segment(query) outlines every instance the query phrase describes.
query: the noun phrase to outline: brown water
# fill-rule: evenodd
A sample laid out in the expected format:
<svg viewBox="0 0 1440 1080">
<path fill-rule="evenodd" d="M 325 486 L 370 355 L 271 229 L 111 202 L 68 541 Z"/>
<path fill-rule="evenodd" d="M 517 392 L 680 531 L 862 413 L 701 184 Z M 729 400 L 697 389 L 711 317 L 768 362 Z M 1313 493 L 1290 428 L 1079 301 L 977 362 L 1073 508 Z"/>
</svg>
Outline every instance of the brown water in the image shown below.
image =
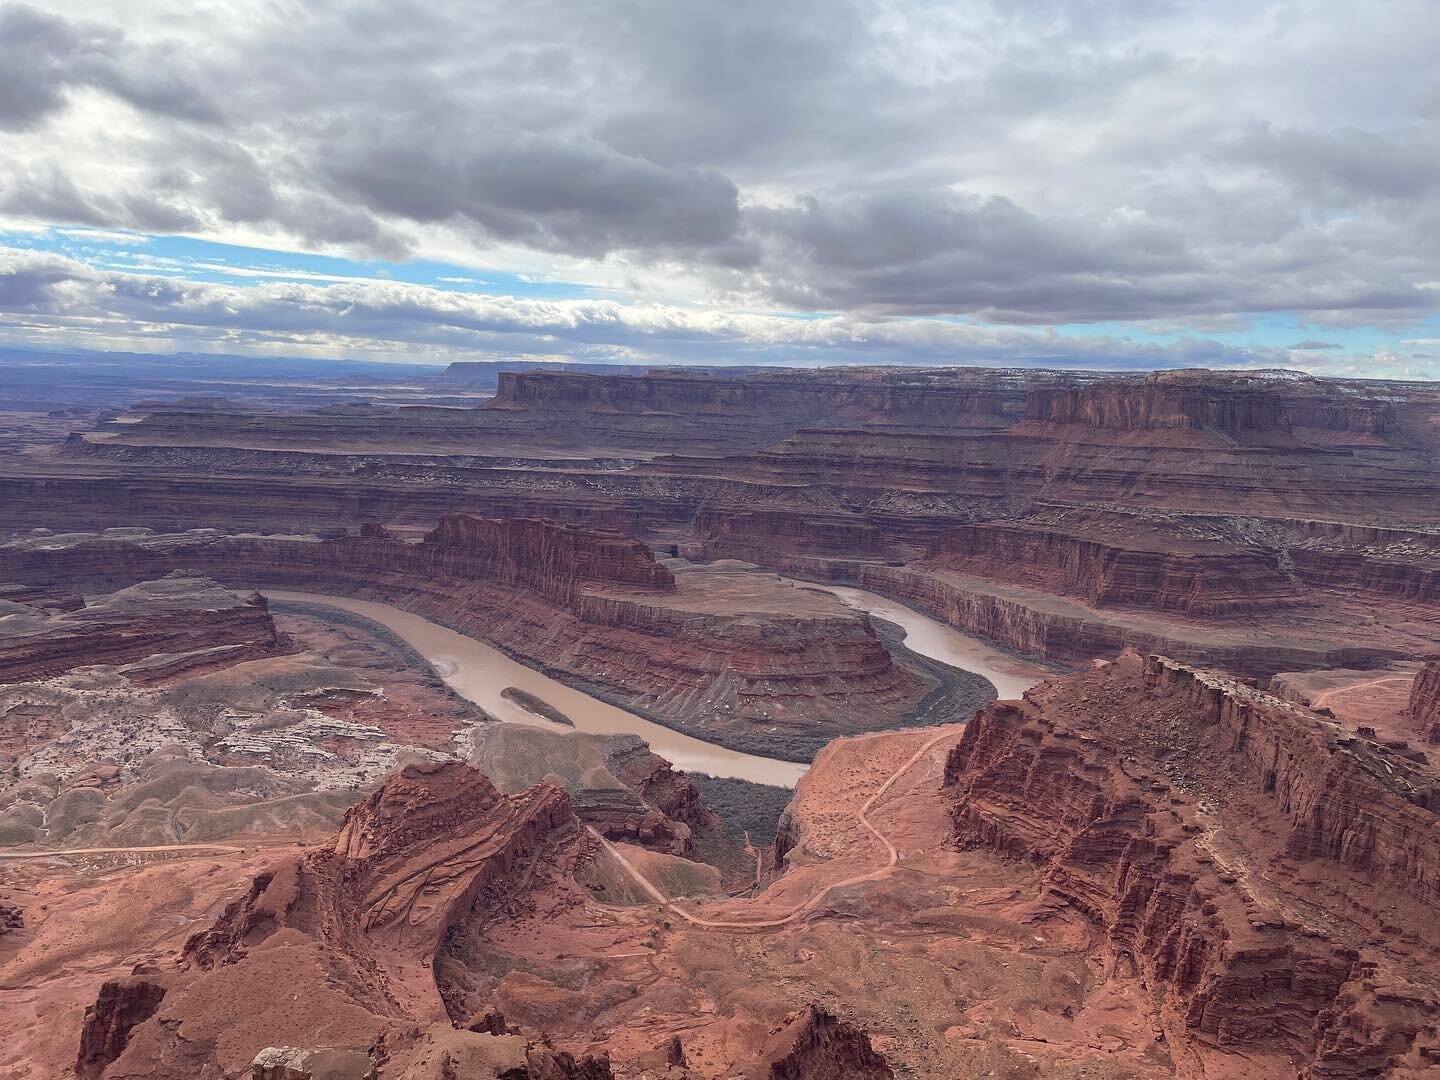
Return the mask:
<svg viewBox="0 0 1440 1080">
<path fill-rule="evenodd" d="M 808 766 L 733 751 L 658 725 L 532 670 L 489 645 L 388 604 L 262 587 L 260 591 L 270 598 L 331 606 L 358 614 L 388 628 L 432 663 L 454 690 L 503 721 L 563 732 L 573 729 L 541 718 L 501 695 L 508 686 L 524 690 L 549 703 L 574 721 L 574 730 L 598 733 L 632 733 L 644 738 L 654 751 L 682 770 L 793 788 Z"/>
<path fill-rule="evenodd" d="M 907 632 L 903 643 L 914 652 L 981 675 L 993 683 L 1001 699 L 1017 698 L 1027 689 L 1056 673 L 1002 651 L 979 639 L 894 601 L 874 593 L 848 587 L 803 583 L 796 581 L 796 585 L 822 589 L 834 595 L 847 605 L 901 626 Z"/>
<path fill-rule="evenodd" d="M 729 750 L 654 723 L 526 667 L 490 645 L 384 603 L 262 587 L 261 592 L 276 599 L 326 605 L 359 614 L 386 627 L 431 662 L 454 690 L 501 720 L 564 732 L 572 729 L 540 717 L 501 695 L 508 686 L 528 691 L 574 720 L 574 730 L 599 733 L 632 733 L 644 738 L 653 750 L 683 770 L 793 788 L 808 766 Z M 796 581 L 796 586 L 825 589 L 850 606 L 897 624 L 906 631 L 905 645 L 915 652 L 982 675 L 995 685 L 1001 698 L 1013 698 L 1053 673 L 995 648 L 974 637 L 877 594 L 842 586 L 822 586 Z"/>
</svg>

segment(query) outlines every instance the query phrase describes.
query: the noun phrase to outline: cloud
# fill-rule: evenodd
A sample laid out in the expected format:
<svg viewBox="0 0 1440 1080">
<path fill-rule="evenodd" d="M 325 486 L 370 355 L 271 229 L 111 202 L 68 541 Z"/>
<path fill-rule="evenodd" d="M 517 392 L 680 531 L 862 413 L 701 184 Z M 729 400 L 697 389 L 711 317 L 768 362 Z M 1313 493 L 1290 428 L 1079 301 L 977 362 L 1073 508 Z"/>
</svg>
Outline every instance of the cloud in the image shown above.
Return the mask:
<svg viewBox="0 0 1440 1080">
<path fill-rule="evenodd" d="M 599 258 L 618 250 L 643 251 L 653 256 L 676 251 L 698 252 L 735 243 L 740 222 L 737 188 L 715 170 L 664 167 L 646 159 L 627 156 L 590 138 L 561 138 L 518 132 L 474 142 L 449 131 L 434 131 L 421 138 L 409 130 L 361 137 L 325 163 L 327 177 L 346 198 L 379 213 L 418 222 L 453 222 L 489 240 L 521 243 L 536 249 Z"/>
<path fill-rule="evenodd" d="M 1250 313 L 1287 312 L 1318 326 L 1410 326 L 1439 309 L 1440 228 L 1440 101 L 1431 73 L 1440 31 L 1427 0 L 1395 0 L 1360 18 L 1287 0 L 1093 4 L 1082 0 L 924 2 L 628 0 L 602 7 L 567 0 L 220 5 L 176 19 L 173 0 L 132 0 L 109 11 L 80 0 L 0 7 L 0 211 L 16 220 L 189 234 L 380 259 L 421 257 L 538 275 L 579 273 L 637 296 L 700 298 L 734 311 L 774 308 L 843 314 L 866 326 L 894 316 L 967 315 L 972 321 L 1022 327 L 1136 320 L 1206 327 Z"/>
<path fill-rule="evenodd" d="M 814 319 L 590 299 L 550 300 L 452 291 L 399 282 L 354 280 L 329 284 L 269 281 L 244 286 L 180 280 L 170 276 L 101 269 L 63 255 L 0 247 L 0 311 L 25 317 L 31 325 L 85 325 L 97 332 L 107 329 L 118 341 L 131 331 L 176 333 L 190 340 L 267 342 L 273 345 L 303 344 L 392 355 L 420 347 L 441 355 L 570 353 L 658 361 L 691 360 L 822 363 L 870 362 L 981 363 L 1122 368 L 1199 365 L 1274 366 L 1285 358 L 1281 351 L 1232 349 L 1193 338 L 1162 347 L 1109 337 L 1071 338 L 1047 331 L 977 325 L 937 319 L 865 319 L 843 315 Z"/>
</svg>

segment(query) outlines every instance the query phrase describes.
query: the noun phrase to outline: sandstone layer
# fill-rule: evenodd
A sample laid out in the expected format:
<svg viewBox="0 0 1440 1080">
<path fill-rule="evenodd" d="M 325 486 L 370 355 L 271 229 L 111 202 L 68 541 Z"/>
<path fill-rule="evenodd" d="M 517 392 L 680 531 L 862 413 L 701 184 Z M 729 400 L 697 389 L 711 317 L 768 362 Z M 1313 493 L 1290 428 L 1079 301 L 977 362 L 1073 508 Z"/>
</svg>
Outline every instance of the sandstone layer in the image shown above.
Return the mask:
<svg viewBox="0 0 1440 1080">
<path fill-rule="evenodd" d="M 1409 704 L 1410 714 L 1425 740 L 1431 743 L 1440 743 L 1440 662 L 1433 662 L 1426 665 L 1415 678 Z"/>
<path fill-rule="evenodd" d="M 1080 911 L 1103 931 L 1107 970 L 1136 972 L 1159 1009 L 1172 1049 L 1195 1069 L 1220 1069 L 1228 1048 L 1242 1046 L 1253 1061 L 1271 1057 L 1276 1076 L 1296 1067 L 1310 1077 L 1386 1076 L 1440 1061 L 1440 1034 L 1435 1025 L 1437 954 L 1424 929 L 1440 905 L 1437 773 L 1425 761 L 1354 737 L 1322 716 L 1236 681 L 1166 659 L 1128 654 L 1117 663 L 1028 692 L 1023 702 L 1000 702 L 979 713 L 946 763 L 957 839 L 1039 866 L 1042 904 Z"/>
<path fill-rule="evenodd" d="M 57 612 L 16 600 L 0 601 L 0 683 L 27 681 L 57 675 L 80 666 L 117 665 L 159 655 L 174 656 L 176 665 L 214 663 L 223 657 L 226 662 L 254 659 L 278 652 L 280 643 L 263 597 L 237 595 L 206 578 L 181 574 L 141 583 L 86 603 L 76 598 Z"/>
<path fill-rule="evenodd" d="M 757 574 L 686 572 L 679 579 L 637 541 L 553 521 L 446 517 L 417 544 L 369 530 L 369 534 L 322 541 L 211 536 L 76 540 L 41 538 L 0 549 L 0 576 L 19 580 L 124 581 L 178 567 L 201 569 L 229 582 L 279 586 L 390 602 L 491 642 L 532 666 L 576 679 L 668 723 L 732 746 L 805 761 L 836 732 L 897 723 L 913 713 L 935 684 L 928 675 L 896 663 L 865 615 L 815 592 L 776 586 L 772 578 Z"/>
<path fill-rule="evenodd" d="M 821 577 L 856 580 L 825 560 L 861 563 L 971 580 L 971 600 L 935 604 L 935 610 L 967 611 L 964 627 L 1061 662 L 1077 662 L 1127 645 L 1261 674 L 1303 666 L 1367 665 L 1440 652 L 1435 605 L 1439 578 L 1440 395 L 1428 384 L 1315 379 L 1290 373 L 1187 371 L 1118 376 L 975 369 L 697 372 L 655 369 L 641 373 L 516 370 L 499 379 L 494 399 L 471 410 L 368 407 L 274 413 L 241 404 L 154 408 L 44 454 L 5 464 L 0 489 L 17 525 L 112 524 L 308 532 L 378 521 L 417 531 L 455 512 L 510 519 L 541 516 L 628 535 L 699 559 L 737 559 Z M 942 587 L 918 578 L 907 592 L 916 596 Z M 1248 615 L 1260 625 L 1237 632 L 1235 621 Z"/>
</svg>

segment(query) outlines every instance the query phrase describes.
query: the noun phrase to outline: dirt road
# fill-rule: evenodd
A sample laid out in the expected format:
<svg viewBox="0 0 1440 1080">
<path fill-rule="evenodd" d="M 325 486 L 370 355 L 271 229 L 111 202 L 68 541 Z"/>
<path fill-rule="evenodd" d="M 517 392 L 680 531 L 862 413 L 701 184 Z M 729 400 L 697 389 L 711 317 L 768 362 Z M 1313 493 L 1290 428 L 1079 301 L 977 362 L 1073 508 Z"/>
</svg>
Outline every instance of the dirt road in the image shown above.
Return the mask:
<svg viewBox="0 0 1440 1080">
<path fill-rule="evenodd" d="M 650 896 L 668 911 L 692 925 L 724 929 L 758 930 L 769 929 L 789 924 L 818 907 L 832 891 L 884 877 L 898 864 L 899 853 L 889 839 L 875 827 L 868 817 L 868 813 L 896 782 L 916 764 L 937 744 L 944 741 L 958 739 L 960 730 L 951 729 L 926 741 L 911 757 L 888 777 L 879 789 L 866 800 L 855 814 L 859 822 L 886 847 L 887 863 L 871 871 L 828 884 L 808 900 L 783 916 L 771 919 L 750 921 L 708 919 L 692 914 L 672 902 L 606 839 L 595 834 L 602 844 Z M 890 733 L 874 733 L 871 738 Z"/>
</svg>

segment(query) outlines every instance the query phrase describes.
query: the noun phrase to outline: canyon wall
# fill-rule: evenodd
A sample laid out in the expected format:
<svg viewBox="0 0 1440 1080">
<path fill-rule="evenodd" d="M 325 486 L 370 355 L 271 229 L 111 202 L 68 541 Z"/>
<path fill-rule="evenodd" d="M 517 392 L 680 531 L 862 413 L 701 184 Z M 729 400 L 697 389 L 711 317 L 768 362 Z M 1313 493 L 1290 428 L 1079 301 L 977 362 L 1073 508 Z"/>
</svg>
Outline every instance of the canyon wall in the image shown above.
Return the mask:
<svg viewBox="0 0 1440 1080">
<path fill-rule="evenodd" d="M 1058 424 L 1078 424 L 1120 431 L 1209 430 L 1243 442 L 1295 439 L 1300 432 L 1320 441 L 1333 432 L 1383 436 L 1397 431 L 1397 416 L 1394 401 L 1363 395 L 1311 379 L 1279 380 L 1263 376 L 1201 371 L 1171 371 L 1153 373 L 1140 379 L 1112 379 L 1075 389 L 1035 390 L 1027 398 L 1025 419 Z"/>
<path fill-rule="evenodd" d="M 1440 1056 L 1433 960 L 1424 935 L 1440 904 L 1440 849 L 1433 770 L 1352 738 L 1314 714 L 1235 681 L 1157 657 L 1126 656 L 1117 664 L 1036 687 L 1020 702 L 998 702 L 977 715 L 946 762 L 957 840 L 1040 866 L 1044 904 L 1072 907 L 1104 930 L 1110 973 L 1139 981 L 1157 1001 L 1178 1066 L 1223 1060 L 1227 1047 L 1242 1045 L 1253 1062 L 1272 1054 L 1278 1071 L 1297 1066 L 1310 1078 L 1375 1077 Z M 1380 926 L 1400 949 L 1378 947 Z M 1348 915 L 1332 919 L 1338 901 Z M 1302 872 L 1312 861 L 1328 869 Z"/>
<path fill-rule="evenodd" d="M 833 560 L 807 564 L 796 559 L 795 568 L 803 573 L 812 568 L 835 580 L 851 580 L 861 587 L 891 596 L 949 624 L 1000 643 L 1025 654 L 1073 664 L 1115 655 L 1126 648 L 1159 652 L 1232 670 L 1244 675 L 1269 677 L 1278 671 L 1317 667 L 1371 667 L 1405 653 L 1403 648 L 1280 640 L 1245 641 L 1220 629 L 1127 619 L 1048 599 L 1045 593 L 998 588 L 977 577 L 958 577 L 917 569 Z"/>
<path fill-rule="evenodd" d="M 79 607 L 70 606 L 58 612 L 0 601 L 0 683 L 17 683 L 50 677 L 81 666 L 124 664 L 161 654 L 178 654 L 223 649 L 228 663 L 276 653 L 281 643 L 263 597 L 253 594 L 244 596 L 231 592 L 208 578 L 182 575 L 137 584 Z"/>
<path fill-rule="evenodd" d="M 1411 716 L 1426 741 L 1433 744 L 1440 743 L 1440 660 L 1425 665 L 1416 677 L 1411 693 L 1409 706 Z"/>
<path fill-rule="evenodd" d="M 0 580 L 121 581 L 146 579 L 173 569 L 201 570 L 227 582 L 329 593 L 393 603 L 490 642 L 533 667 L 577 679 L 649 712 L 663 722 L 758 752 L 807 760 L 817 747 L 841 731 L 901 721 L 931 689 L 928 678 L 896 664 L 864 615 L 796 593 L 790 598 L 758 579 L 692 577 L 686 590 L 637 542 L 553 523 L 518 520 L 447 518 L 418 545 L 376 534 L 321 541 L 181 535 L 140 541 L 92 540 L 65 546 L 0 547 Z"/>
<path fill-rule="evenodd" d="M 960 525 L 946 532 L 926 561 L 928 565 L 1039 588 L 1047 592 L 1079 597 L 1096 606 L 1134 607 L 1206 617 L 1273 610 L 1303 602 L 1303 591 L 1281 570 L 1278 553 L 1255 547 L 1249 549 L 1172 541 L 1171 546 L 1147 545 L 1143 535 L 1106 540 L 1024 522 Z"/>
</svg>

